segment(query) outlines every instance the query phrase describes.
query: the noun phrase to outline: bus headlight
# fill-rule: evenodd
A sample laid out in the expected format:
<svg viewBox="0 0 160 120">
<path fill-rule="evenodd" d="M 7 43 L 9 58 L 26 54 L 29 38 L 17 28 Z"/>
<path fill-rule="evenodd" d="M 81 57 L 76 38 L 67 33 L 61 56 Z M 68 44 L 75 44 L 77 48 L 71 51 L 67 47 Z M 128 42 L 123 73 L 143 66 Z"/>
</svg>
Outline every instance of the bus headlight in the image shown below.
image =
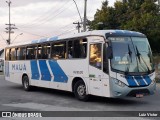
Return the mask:
<svg viewBox="0 0 160 120">
<path fill-rule="evenodd" d="M 151 85 L 155 84 L 156 80 L 154 80 L 156 79 L 152 80 Z"/>
<path fill-rule="evenodd" d="M 121 81 L 117 79 L 113 78 L 112 79 L 114 80 L 115 84 L 116 84 L 121 87 L 125 87 L 126 86 L 125 83 L 124 83 Z"/>
</svg>

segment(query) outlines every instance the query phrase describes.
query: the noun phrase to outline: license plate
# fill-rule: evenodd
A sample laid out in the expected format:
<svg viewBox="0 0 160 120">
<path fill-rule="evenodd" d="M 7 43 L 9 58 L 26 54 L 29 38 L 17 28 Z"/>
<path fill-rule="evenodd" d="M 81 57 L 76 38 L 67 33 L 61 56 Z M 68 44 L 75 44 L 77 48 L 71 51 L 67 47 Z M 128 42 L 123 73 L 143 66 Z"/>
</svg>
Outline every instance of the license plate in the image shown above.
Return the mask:
<svg viewBox="0 0 160 120">
<path fill-rule="evenodd" d="M 145 95 L 141 94 L 136 94 L 137 99 L 138 98 L 141 98 Z"/>
</svg>

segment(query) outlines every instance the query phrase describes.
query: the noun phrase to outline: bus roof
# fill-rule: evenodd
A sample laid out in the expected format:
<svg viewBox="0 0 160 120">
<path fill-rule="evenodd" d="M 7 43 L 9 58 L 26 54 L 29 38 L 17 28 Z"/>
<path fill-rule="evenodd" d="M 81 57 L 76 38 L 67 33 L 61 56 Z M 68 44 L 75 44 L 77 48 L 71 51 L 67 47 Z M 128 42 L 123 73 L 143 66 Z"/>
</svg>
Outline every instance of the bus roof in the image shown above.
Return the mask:
<svg viewBox="0 0 160 120">
<path fill-rule="evenodd" d="M 93 31 L 83 32 L 75 34 L 71 34 L 60 36 L 55 36 L 48 38 L 44 38 L 37 40 L 28 41 L 26 42 L 13 44 L 8 46 L 9 47 L 13 46 L 24 45 L 36 43 L 43 43 L 49 41 L 56 41 L 64 39 L 75 38 L 80 37 L 93 35 L 104 36 L 108 37 L 109 36 L 134 36 L 141 37 L 145 37 L 145 35 L 139 32 L 124 30 L 95 30 Z"/>
</svg>

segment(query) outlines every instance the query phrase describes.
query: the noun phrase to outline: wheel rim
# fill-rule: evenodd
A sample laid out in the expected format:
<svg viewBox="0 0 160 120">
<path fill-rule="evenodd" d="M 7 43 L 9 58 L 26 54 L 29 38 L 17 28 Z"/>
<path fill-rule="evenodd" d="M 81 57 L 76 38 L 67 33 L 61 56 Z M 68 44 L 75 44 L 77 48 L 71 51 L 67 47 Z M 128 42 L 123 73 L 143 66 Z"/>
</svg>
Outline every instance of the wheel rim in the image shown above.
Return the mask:
<svg viewBox="0 0 160 120">
<path fill-rule="evenodd" d="M 81 85 L 77 88 L 77 92 L 79 96 L 84 96 L 86 94 L 86 90 L 85 85 Z"/>
</svg>

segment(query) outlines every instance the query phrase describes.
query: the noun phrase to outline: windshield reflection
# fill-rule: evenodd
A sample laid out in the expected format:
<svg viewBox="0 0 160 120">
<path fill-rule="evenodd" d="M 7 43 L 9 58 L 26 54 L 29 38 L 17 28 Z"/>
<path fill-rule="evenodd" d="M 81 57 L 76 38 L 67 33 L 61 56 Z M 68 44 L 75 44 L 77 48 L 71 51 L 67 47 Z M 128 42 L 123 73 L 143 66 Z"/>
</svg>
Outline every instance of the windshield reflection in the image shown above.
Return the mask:
<svg viewBox="0 0 160 120">
<path fill-rule="evenodd" d="M 112 49 L 113 53 L 113 57 L 111 60 L 111 64 L 113 69 L 125 72 L 148 72 L 152 70 L 153 70 L 153 65 L 151 49 L 150 50 L 149 44 L 147 38 L 137 37 L 110 37 L 107 39 L 111 40 Z"/>
</svg>

